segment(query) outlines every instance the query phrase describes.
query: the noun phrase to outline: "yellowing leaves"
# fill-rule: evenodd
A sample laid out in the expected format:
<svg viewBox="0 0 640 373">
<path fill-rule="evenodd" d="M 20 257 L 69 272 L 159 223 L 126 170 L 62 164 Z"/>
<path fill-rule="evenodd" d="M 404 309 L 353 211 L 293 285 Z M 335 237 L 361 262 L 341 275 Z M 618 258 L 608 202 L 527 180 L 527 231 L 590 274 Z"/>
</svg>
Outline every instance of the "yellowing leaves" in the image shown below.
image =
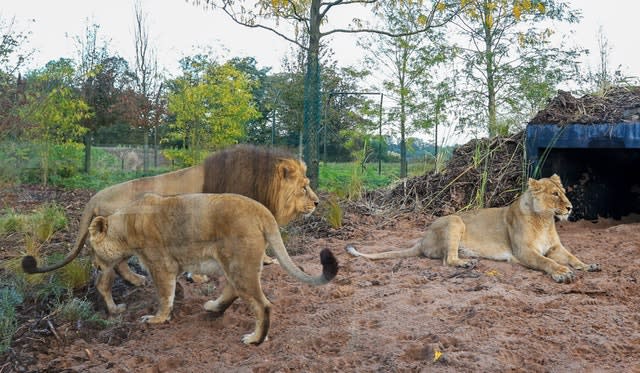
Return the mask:
<svg viewBox="0 0 640 373">
<path fill-rule="evenodd" d="M 438 2 L 436 5 L 436 10 L 440 11 L 441 12 L 445 10 L 446 10 L 447 7 L 445 3 L 443 2 Z"/>
<path fill-rule="evenodd" d="M 512 10 L 513 16 L 517 19 L 515 20 L 520 20 L 523 13 L 532 13 L 537 12 L 542 14 L 546 12 L 546 8 L 543 2 L 538 2 L 535 4 L 532 3 L 531 0 L 524 0 L 522 1 L 516 1 L 513 6 Z"/>
<path fill-rule="evenodd" d="M 521 14 L 521 7 L 517 5 L 516 4 L 513 8 L 512 12 L 516 20 L 520 20 Z"/>
<path fill-rule="evenodd" d="M 488 29 L 492 28 L 494 20 L 493 15 L 489 13 L 489 14 L 486 15 L 485 20 L 486 25 Z"/>
<path fill-rule="evenodd" d="M 433 362 L 437 362 L 442 356 L 444 354 L 440 351 L 436 349 L 434 352 Z"/>
</svg>

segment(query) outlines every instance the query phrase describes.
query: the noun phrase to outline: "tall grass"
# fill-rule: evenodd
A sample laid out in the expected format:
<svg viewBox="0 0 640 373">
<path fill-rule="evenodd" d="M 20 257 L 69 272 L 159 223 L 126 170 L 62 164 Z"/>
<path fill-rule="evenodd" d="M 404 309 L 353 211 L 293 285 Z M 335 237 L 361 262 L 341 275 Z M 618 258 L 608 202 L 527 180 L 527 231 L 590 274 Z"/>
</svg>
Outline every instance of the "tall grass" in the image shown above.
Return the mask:
<svg viewBox="0 0 640 373">
<path fill-rule="evenodd" d="M 0 353 L 6 352 L 10 346 L 14 335 L 17 330 L 18 326 L 15 307 L 23 302 L 23 296 L 13 287 L 2 287 L 0 290 Z"/>
</svg>

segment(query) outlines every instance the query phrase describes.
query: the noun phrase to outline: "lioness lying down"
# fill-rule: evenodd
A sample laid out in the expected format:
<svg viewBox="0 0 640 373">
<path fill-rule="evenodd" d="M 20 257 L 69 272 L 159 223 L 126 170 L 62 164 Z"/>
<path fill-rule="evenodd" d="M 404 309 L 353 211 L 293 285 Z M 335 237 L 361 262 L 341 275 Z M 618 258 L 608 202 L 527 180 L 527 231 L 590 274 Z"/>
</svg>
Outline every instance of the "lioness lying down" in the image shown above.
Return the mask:
<svg viewBox="0 0 640 373">
<path fill-rule="evenodd" d="M 516 262 L 533 269 L 544 271 L 558 282 L 571 282 L 576 275 L 567 265 L 579 270 L 600 271 L 599 264 L 585 264 L 569 252 L 561 243 L 555 227 L 554 216 L 565 221 L 571 212 L 572 206 L 566 195 L 559 176 L 555 175 L 540 180 L 528 179 L 528 190 L 509 206 L 500 208 L 486 208 L 442 217 L 437 219 L 431 224 L 421 240 L 409 249 L 370 254 L 359 253 L 353 246 L 347 246 L 346 251 L 355 256 L 361 256 L 371 259 L 397 258 L 423 255 L 429 258 L 442 258 L 446 265 L 467 267 L 473 265 L 474 260 L 460 259 L 457 254 L 503 261 Z"/>
<path fill-rule="evenodd" d="M 155 285 L 159 299 L 159 308 L 156 314 L 144 316 L 141 321 L 152 323 L 160 323 L 169 319 L 173 304 L 177 276 L 185 271 L 207 274 L 221 268 L 227 280 L 220 296 L 214 301 L 204 303 L 205 310 L 221 314 L 239 297 L 248 302 L 256 316 L 255 331 L 241 338 L 245 344 L 260 344 L 267 337 L 271 304 L 262 292 L 260 278 L 263 257 L 266 247 L 270 245 L 281 266 L 291 275 L 301 281 L 313 285 L 326 284 L 336 276 L 338 268 L 337 260 L 327 248 L 319 254 L 324 272 L 316 277 L 310 276 L 297 267 L 290 258 L 283 243 L 276 220 L 269 210 L 261 204 L 249 198 L 234 194 L 202 194 L 198 193 L 167 197 L 149 194 L 106 217 L 98 216 L 93 219 L 89 227 L 89 238 L 92 248 L 93 263 L 102 271 L 97 279 L 96 287 L 104 299 L 110 313 L 122 312 L 126 306 L 114 304 L 111 289 L 115 273 L 112 269 L 125 258 L 136 255 L 148 270 Z"/>
</svg>

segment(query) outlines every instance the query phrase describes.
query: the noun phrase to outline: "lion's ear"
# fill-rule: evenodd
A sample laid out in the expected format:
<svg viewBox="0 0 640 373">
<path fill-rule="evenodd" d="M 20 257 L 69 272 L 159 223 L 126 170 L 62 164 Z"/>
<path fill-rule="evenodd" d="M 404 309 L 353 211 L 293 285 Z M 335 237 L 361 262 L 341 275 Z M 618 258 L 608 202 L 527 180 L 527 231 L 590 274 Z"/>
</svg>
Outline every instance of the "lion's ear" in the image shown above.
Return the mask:
<svg viewBox="0 0 640 373">
<path fill-rule="evenodd" d="M 94 241 L 99 241 L 103 240 L 107 233 L 108 229 L 108 222 L 106 217 L 100 216 L 96 216 L 92 221 L 89 227 L 89 231 Z"/>
<path fill-rule="evenodd" d="M 556 174 L 554 173 L 550 178 L 550 180 L 559 185 L 563 185 L 562 184 L 560 177 Z"/>
<path fill-rule="evenodd" d="M 293 162 L 289 159 L 286 159 L 282 158 L 278 160 L 277 169 L 278 174 L 282 179 L 286 179 L 291 177 L 295 172 L 295 166 L 291 164 Z"/>
<path fill-rule="evenodd" d="M 531 189 L 535 189 L 537 185 L 538 181 L 532 178 L 528 178 L 528 188 Z"/>
</svg>

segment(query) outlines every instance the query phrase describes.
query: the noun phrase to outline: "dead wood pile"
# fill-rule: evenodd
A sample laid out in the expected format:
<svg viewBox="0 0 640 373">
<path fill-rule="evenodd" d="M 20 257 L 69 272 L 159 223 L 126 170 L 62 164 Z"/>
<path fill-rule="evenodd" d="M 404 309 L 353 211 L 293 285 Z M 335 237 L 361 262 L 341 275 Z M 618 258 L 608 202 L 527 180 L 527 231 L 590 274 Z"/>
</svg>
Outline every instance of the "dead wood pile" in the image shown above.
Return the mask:
<svg viewBox="0 0 640 373">
<path fill-rule="evenodd" d="M 586 124 L 609 123 L 639 122 L 640 118 L 640 87 L 632 86 L 628 87 L 612 87 L 599 94 L 588 94 L 578 98 L 574 97 L 571 93 L 559 90 L 558 95 L 551 100 L 547 106 L 531 119 L 530 124 Z"/>
<path fill-rule="evenodd" d="M 524 156 L 524 131 L 507 137 L 498 137 L 473 140 L 457 148 L 442 173 L 429 173 L 421 176 L 410 178 L 392 188 L 370 192 L 367 197 L 383 208 L 418 211 L 439 216 L 470 208 L 485 207 L 501 207 L 509 204 L 522 192 Z"/>
</svg>

